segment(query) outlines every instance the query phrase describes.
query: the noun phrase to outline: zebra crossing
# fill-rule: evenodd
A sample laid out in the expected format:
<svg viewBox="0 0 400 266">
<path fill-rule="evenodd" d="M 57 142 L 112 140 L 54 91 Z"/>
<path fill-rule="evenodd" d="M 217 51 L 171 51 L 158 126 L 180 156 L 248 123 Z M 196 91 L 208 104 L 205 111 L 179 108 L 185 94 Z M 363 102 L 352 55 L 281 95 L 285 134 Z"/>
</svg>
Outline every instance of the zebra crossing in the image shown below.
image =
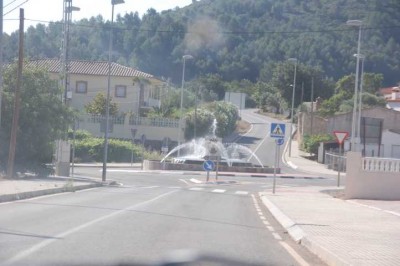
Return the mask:
<svg viewBox="0 0 400 266">
<path fill-rule="evenodd" d="M 223 189 L 219 189 L 203 187 L 194 187 L 187 189 L 190 191 L 196 191 L 207 192 L 221 194 L 225 193 L 239 195 L 249 195 L 249 192 L 247 191 L 239 191 Z"/>
</svg>

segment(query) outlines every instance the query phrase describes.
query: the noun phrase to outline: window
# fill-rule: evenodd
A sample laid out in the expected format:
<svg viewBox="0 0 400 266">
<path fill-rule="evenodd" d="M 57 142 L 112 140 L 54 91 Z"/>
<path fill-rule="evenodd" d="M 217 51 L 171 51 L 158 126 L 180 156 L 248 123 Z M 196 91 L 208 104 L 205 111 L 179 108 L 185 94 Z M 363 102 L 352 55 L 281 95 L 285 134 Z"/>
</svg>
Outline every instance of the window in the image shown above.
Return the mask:
<svg viewBox="0 0 400 266">
<path fill-rule="evenodd" d="M 117 85 L 115 88 L 115 97 L 122 98 L 126 98 L 126 86 L 121 85 Z"/>
<path fill-rule="evenodd" d="M 85 81 L 77 81 L 76 84 L 76 93 L 80 93 L 85 94 L 87 93 L 87 82 Z"/>
</svg>

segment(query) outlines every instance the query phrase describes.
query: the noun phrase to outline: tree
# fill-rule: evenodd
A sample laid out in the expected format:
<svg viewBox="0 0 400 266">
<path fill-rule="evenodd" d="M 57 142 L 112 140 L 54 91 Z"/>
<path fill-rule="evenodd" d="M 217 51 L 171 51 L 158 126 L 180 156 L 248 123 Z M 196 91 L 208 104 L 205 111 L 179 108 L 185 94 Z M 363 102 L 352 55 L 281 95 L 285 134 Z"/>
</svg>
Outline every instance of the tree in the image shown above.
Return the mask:
<svg viewBox="0 0 400 266">
<path fill-rule="evenodd" d="M 214 119 L 214 115 L 208 110 L 204 108 L 198 108 L 196 116 L 197 118 L 195 122 L 195 115 L 194 110 L 192 110 L 186 114 L 185 118 L 186 124 L 185 131 L 184 135 L 186 140 L 192 139 L 194 136 L 194 128 L 196 125 L 196 137 L 202 137 L 206 136 L 210 134 L 210 128 Z"/>
<path fill-rule="evenodd" d="M 312 82 L 314 87 L 313 98 L 320 97 L 324 99 L 329 98 L 333 93 L 333 82 L 325 78 L 324 73 L 318 68 L 309 66 L 302 64 L 298 64 L 296 71 L 296 85 L 294 97 L 294 109 L 304 101 L 311 101 Z M 269 82 L 272 88 L 280 93 L 281 97 L 288 103 L 292 103 L 293 91 L 294 65 L 290 62 L 287 61 L 276 64 L 272 71 L 271 79 Z"/>
<path fill-rule="evenodd" d="M 17 133 L 17 140 L 15 161 L 16 171 L 35 170 L 40 164 L 51 162 L 53 153 L 55 140 L 62 138 L 66 134 L 68 125 L 72 120 L 73 116 L 72 111 L 62 104 L 61 97 L 62 92 L 57 86 L 57 82 L 50 79 L 47 72 L 41 69 L 25 67 L 23 71 L 21 90 L 21 100 L 19 121 L 19 125 Z M 0 136 L 1 144 L 0 155 L 2 167 L 7 160 L 13 111 L 14 99 L 14 92 L 16 85 L 16 78 L 17 66 L 14 64 L 9 66 L 5 69 L 4 76 L 4 90 L 2 120 L 2 124 Z"/>
<path fill-rule="evenodd" d="M 85 110 L 88 114 L 105 116 L 106 114 L 106 97 L 104 93 L 98 93 L 93 100 L 93 101 L 85 105 Z M 109 103 L 109 113 L 112 117 L 118 114 L 118 107 L 116 103 L 112 102 L 112 98 L 110 96 Z"/>
</svg>

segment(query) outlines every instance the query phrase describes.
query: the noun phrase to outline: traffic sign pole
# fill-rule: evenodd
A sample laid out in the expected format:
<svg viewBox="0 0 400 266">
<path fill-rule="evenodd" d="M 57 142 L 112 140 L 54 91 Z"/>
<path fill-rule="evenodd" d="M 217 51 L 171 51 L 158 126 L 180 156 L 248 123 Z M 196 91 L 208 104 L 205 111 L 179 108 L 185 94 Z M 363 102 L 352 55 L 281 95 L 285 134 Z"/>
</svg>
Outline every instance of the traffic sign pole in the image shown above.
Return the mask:
<svg viewBox="0 0 400 266">
<path fill-rule="evenodd" d="M 345 131 L 335 131 L 333 132 L 336 138 L 339 145 L 339 153 L 337 166 L 338 168 L 338 172 L 337 185 L 339 188 L 340 184 L 340 173 L 342 165 L 341 154 L 342 156 L 342 147 L 343 143 L 347 137 L 348 137 L 349 133 Z"/>
<path fill-rule="evenodd" d="M 342 164 L 341 156 L 342 154 L 342 144 L 339 144 L 339 155 L 338 160 L 339 158 L 338 165 L 338 174 L 337 185 L 339 188 L 340 184 L 340 175 Z"/>
<path fill-rule="evenodd" d="M 273 183 L 273 194 L 275 194 L 276 186 L 276 177 L 277 161 L 277 156 L 278 158 L 277 154 L 278 148 L 279 146 L 277 142 L 276 141 L 275 148 L 275 159 L 274 168 Z"/>
</svg>

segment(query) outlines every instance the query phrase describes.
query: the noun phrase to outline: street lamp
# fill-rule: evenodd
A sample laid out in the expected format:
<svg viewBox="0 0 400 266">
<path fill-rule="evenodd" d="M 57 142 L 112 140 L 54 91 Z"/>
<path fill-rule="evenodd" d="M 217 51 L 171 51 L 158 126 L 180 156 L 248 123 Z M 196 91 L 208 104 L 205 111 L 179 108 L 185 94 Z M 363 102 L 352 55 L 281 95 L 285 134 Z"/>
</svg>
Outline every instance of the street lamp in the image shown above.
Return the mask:
<svg viewBox="0 0 400 266">
<path fill-rule="evenodd" d="M 69 41 L 70 25 L 72 18 L 72 12 L 75 11 L 80 11 L 79 7 L 72 6 L 72 0 L 65 0 L 64 3 L 64 30 L 63 49 L 62 76 L 64 80 L 64 85 L 63 83 L 64 91 L 64 95 L 63 100 L 64 104 L 67 104 L 69 84 Z"/>
<path fill-rule="evenodd" d="M 356 144 L 355 144 L 357 136 L 356 127 L 356 121 L 357 117 L 356 116 L 357 109 L 358 91 L 359 73 L 360 53 L 361 41 L 362 25 L 362 21 L 360 20 L 347 20 L 346 25 L 354 27 L 359 27 L 358 41 L 356 58 L 357 58 L 356 70 L 355 83 L 354 95 L 353 110 L 352 122 L 351 135 L 351 150 L 354 151 L 356 150 Z"/>
<path fill-rule="evenodd" d="M 185 66 L 186 60 L 194 59 L 193 58 L 193 56 L 189 55 L 185 55 L 182 57 L 183 61 L 182 80 L 181 92 L 180 107 L 180 117 L 179 121 L 178 138 L 178 146 L 181 145 L 181 133 L 182 127 L 183 107 L 183 94 L 185 78 Z M 178 158 L 180 155 L 180 149 L 178 149 Z"/>
<path fill-rule="evenodd" d="M 294 76 L 292 94 L 291 113 L 291 122 L 290 127 L 289 146 L 289 157 L 291 157 L 291 153 L 292 137 L 293 126 L 294 114 L 294 100 L 295 94 L 296 80 L 297 66 L 298 60 L 295 58 L 289 58 L 288 61 L 293 62 L 294 62 Z"/>
<path fill-rule="evenodd" d="M 358 113 L 357 130 L 358 136 L 360 140 L 359 144 L 360 143 L 361 145 L 361 119 L 362 101 L 363 86 L 364 68 L 364 64 L 365 56 L 361 54 L 354 54 L 355 58 L 356 57 L 358 56 L 361 61 L 361 72 L 360 89 L 358 103 Z"/>
<path fill-rule="evenodd" d="M 109 103 L 110 99 L 111 74 L 112 49 L 112 40 L 113 30 L 114 10 L 114 6 L 119 4 L 123 4 L 125 0 L 111 0 L 112 10 L 111 17 L 111 21 L 109 37 L 109 41 L 108 62 L 108 81 L 107 88 L 106 109 L 106 117 L 105 128 L 104 147 L 103 162 L 102 177 L 102 181 L 105 182 L 106 180 L 107 161 L 108 153 L 108 148 L 109 126 L 109 117 L 110 107 Z"/>
</svg>

